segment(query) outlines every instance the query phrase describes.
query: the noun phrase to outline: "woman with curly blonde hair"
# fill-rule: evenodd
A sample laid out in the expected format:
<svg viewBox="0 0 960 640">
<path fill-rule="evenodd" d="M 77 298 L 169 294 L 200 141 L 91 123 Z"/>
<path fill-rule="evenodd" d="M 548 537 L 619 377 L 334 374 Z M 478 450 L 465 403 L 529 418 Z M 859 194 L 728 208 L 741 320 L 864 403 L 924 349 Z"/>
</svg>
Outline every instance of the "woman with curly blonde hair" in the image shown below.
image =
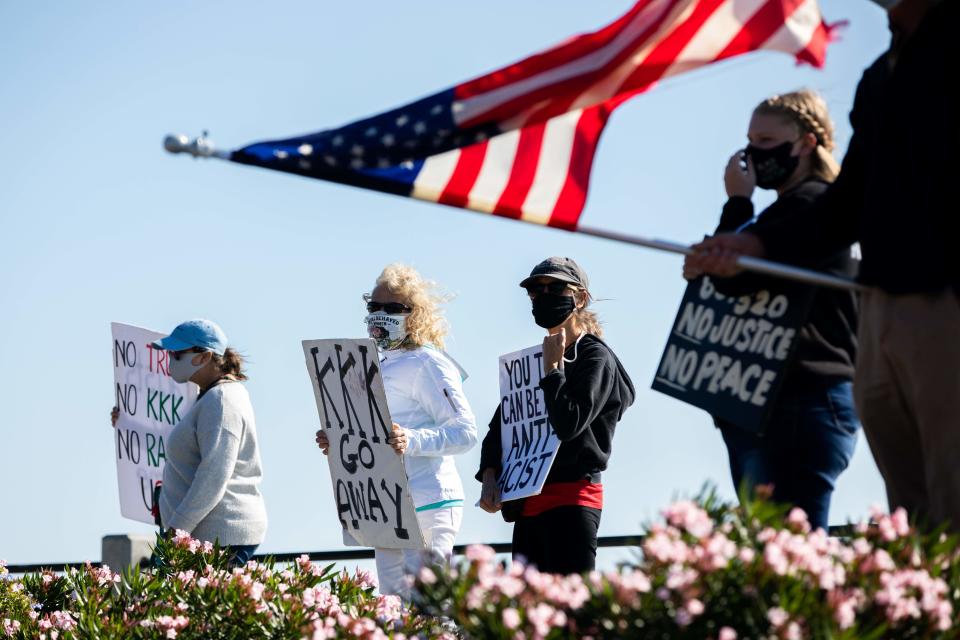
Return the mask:
<svg viewBox="0 0 960 640">
<path fill-rule="evenodd" d="M 466 452 L 478 442 L 475 418 L 463 391 L 462 382 L 465 377 L 460 368 L 443 350 L 447 326 L 439 307 L 447 299 L 437 293 L 435 284 L 424 279 L 410 265 L 390 264 L 379 276 L 372 291 L 364 296 L 368 314 L 365 319 L 370 337 L 377 343 L 388 405 L 394 422 L 392 436 L 388 441 L 403 459 L 420 526 L 427 546 L 424 551 L 376 548 L 376 562 L 381 593 L 397 595 L 409 600 L 411 579 L 423 565 L 449 561 L 461 522 L 464 494 L 453 456 Z M 328 453 L 329 441 L 321 429 L 316 435 L 316 440 L 324 454 Z"/>
</svg>

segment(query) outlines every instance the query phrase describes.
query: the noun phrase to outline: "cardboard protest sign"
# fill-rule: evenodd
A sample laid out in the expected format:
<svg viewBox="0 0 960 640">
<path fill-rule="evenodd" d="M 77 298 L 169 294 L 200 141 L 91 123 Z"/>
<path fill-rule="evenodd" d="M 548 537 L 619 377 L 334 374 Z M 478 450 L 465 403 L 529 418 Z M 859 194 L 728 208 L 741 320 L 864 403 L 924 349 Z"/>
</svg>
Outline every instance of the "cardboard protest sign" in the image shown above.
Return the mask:
<svg viewBox="0 0 960 640">
<path fill-rule="evenodd" d="M 762 433 L 796 345 L 799 332 L 806 320 L 814 293 L 813 287 L 784 284 L 781 288 L 757 291 L 751 295 L 728 297 L 718 292 L 710 278 L 704 277 L 688 284 L 653 383 L 653 389 L 705 410 L 715 417 L 757 433 Z"/>
<path fill-rule="evenodd" d="M 322 427 L 330 440 L 328 461 L 339 520 L 345 532 L 344 542 L 380 548 L 421 549 L 425 546 L 419 526 L 402 459 L 387 442 L 392 426 L 375 344 L 371 339 L 333 339 L 302 342 Z"/>
<path fill-rule="evenodd" d="M 514 500 L 539 494 L 555 458 L 560 443 L 549 420 L 539 383 L 544 375 L 542 345 L 537 345 L 499 357 L 499 375 L 501 399 L 501 423 L 502 469 L 498 483 L 502 501 Z"/>
<path fill-rule="evenodd" d="M 115 429 L 117 472 L 121 513 L 126 518 L 153 524 L 155 519 L 151 513 L 154 486 L 162 477 L 165 460 L 165 442 L 170 432 L 195 403 L 199 388 L 191 383 L 179 384 L 169 377 L 167 352 L 154 348 L 150 343 L 164 336 L 160 333 L 138 327 L 112 322 L 115 404 L 119 409 L 119 419 Z"/>
</svg>

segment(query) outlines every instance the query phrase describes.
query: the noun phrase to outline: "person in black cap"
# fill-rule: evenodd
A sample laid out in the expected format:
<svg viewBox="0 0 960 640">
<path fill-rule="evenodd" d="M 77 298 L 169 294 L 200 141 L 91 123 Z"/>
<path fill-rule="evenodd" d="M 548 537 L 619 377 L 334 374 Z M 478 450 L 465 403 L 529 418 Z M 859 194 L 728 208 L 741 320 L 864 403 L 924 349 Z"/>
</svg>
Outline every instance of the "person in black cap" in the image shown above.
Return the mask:
<svg viewBox="0 0 960 640">
<path fill-rule="evenodd" d="M 561 574 L 582 573 L 595 567 L 598 530 L 603 500 L 601 473 L 608 466 L 615 427 L 635 398 L 635 391 L 629 376 L 614 353 L 600 338 L 601 330 L 596 314 L 587 308 L 591 300 L 587 275 L 571 258 L 551 257 L 538 264 L 520 284 L 530 296 L 534 321 L 548 333 L 543 342 L 543 377 L 540 384 L 549 421 L 561 443 L 541 493 L 518 503 L 509 501 L 504 519 L 516 519 L 513 534 L 513 556 L 537 567 L 540 571 Z M 497 483 L 501 470 L 501 414 L 498 406 L 482 445 L 480 469 L 475 477 L 483 483 L 480 507 L 491 513 L 501 510 L 500 491 Z"/>
</svg>

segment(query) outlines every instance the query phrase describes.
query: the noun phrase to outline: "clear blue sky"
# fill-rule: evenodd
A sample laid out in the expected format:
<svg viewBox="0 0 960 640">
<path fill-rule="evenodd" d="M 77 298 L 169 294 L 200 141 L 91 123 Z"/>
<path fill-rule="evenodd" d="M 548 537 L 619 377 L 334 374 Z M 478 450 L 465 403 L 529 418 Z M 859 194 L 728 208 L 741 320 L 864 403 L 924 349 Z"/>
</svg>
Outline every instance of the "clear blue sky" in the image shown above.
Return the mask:
<svg viewBox="0 0 960 640">
<path fill-rule="evenodd" d="M 611 21 L 628 8 L 631 0 L 527 2 L 488 0 L 481 5 L 458 3 L 207 2 L 122 3 L 91 0 L 81 3 L 0 2 L 0 270 L 0 555 L 11 563 L 99 559 L 102 534 L 152 530 L 120 516 L 108 413 L 112 403 L 111 320 L 167 331 L 190 316 L 214 318 L 250 359 L 251 390 L 262 448 L 270 526 L 262 551 L 340 549 L 340 536 L 325 462 L 312 442 L 318 419 L 300 345 L 300 340 L 363 335 L 361 297 L 385 263 L 407 261 L 457 294 L 447 311 L 453 329 L 449 350 L 472 375 L 465 389 L 483 426 L 497 401 L 497 355 L 533 344 L 541 338 L 518 282 L 540 258 L 556 254 L 574 256 L 589 272 L 609 339 L 641 391 L 618 431 L 606 489 L 601 536 L 634 533 L 674 496 L 692 494 L 707 480 L 732 497 L 723 443 L 705 413 L 648 390 L 684 286 L 678 257 L 433 205 L 226 163 L 168 156 L 160 144 L 171 130 L 195 135 L 204 129 L 223 147 L 335 126 L 444 88 Z M 827 20 L 849 19 L 850 25 L 830 50 L 825 71 L 801 67 L 782 54 L 756 54 L 682 77 L 628 103 L 613 116 L 599 148 L 584 225 L 690 242 L 714 227 L 724 197 L 721 176 L 728 156 L 743 144 L 749 110 L 766 95 L 806 86 L 823 92 L 837 121 L 841 152 L 850 138 L 846 118 L 859 74 L 886 46 L 885 15 L 868 0 L 822 0 Z M 862 437 L 853 464 L 838 484 L 832 520 L 864 516 L 870 504 L 883 502 L 882 484 Z M 468 506 L 460 542 L 508 540 L 509 529 L 500 519 Z M 472 479 L 480 448 L 457 461 L 472 505 L 480 487 Z M 606 564 L 628 555 L 621 551 L 604 555 Z"/>
</svg>

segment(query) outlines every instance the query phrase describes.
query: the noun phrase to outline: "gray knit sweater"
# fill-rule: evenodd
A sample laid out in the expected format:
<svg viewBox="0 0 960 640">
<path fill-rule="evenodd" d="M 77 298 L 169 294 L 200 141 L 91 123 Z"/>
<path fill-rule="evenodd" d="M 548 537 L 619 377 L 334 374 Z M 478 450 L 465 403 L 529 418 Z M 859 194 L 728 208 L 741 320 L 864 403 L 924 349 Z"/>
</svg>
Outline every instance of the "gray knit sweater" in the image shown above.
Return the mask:
<svg viewBox="0 0 960 640">
<path fill-rule="evenodd" d="M 226 382 L 209 389 L 173 429 L 166 443 L 166 457 L 160 501 L 161 518 L 164 527 L 188 531 L 195 538 L 212 542 L 218 540 L 223 545 L 254 545 L 263 542 L 267 525 L 266 509 L 259 487 L 263 475 L 255 425 L 254 414 L 246 388 L 238 382 Z"/>
</svg>

